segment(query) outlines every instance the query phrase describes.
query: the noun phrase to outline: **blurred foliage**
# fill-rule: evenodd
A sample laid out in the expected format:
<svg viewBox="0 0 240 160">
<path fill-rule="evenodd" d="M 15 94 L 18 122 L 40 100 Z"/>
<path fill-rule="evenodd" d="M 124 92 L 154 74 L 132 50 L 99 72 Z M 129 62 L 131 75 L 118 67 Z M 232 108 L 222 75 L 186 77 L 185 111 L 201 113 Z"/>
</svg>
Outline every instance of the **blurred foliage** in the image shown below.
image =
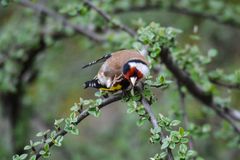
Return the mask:
<svg viewBox="0 0 240 160">
<path fill-rule="evenodd" d="M 224 122 L 211 111 L 195 101 L 188 94 L 185 87 L 180 88 L 186 96 L 186 110 L 191 123 L 185 128 L 176 85 L 174 77 L 161 63 L 159 75 L 152 71 L 152 76 L 147 79 L 147 86 L 167 84 L 167 89 L 155 89 L 145 88 L 144 95 L 154 100 L 153 108 L 155 113 L 159 113 L 158 118 L 159 129 L 153 129 L 145 122 L 149 117 L 145 117 L 145 112 L 142 105 L 135 100 L 140 97 L 131 95 L 126 103 L 116 105 L 125 107 L 109 107 L 100 112 L 97 106 L 101 103 L 101 99 L 92 100 L 95 90 L 83 90 L 81 86 L 84 81 L 94 77 L 99 65 L 90 70 L 80 70 L 81 66 L 104 54 L 125 48 L 142 49 L 143 45 L 148 45 L 149 56 L 148 57 L 153 71 L 159 67 L 159 57 L 162 47 L 170 48 L 173 58 L 181 68 L 187 72 L 192 79 L 206 91 L 214 95 L 216 101 L 227 107 L 233 106 L 240 109 L 239 97 L 239 91 L 232 92 L 228 89 L 219 88 L 212 80 L 219 80 L 224 83 L 239 85 L 239 47 L 238 42 L 240 35 L 240 3 L 236 0 L 213 0 L 209 1 L 193 0 L 171 0 L 167 1 L 159 0 L 138 0 L 118 1 L 114 0 L 92 1 L 95 5 L 111 15 L 111 21 L 107 23 L 101 15 L 83 3 L 76 0 L 68 1 L 55 0 L 51 2 L 42 0 L 34 1 L 33 4 L 42 4 L 68 19 L 69 23 L 78 25 L 96 32 L 106 39 L 106 43 L 95 43 L 85 38 L 80 34 L 54 17 L 46 16 L 44 19 L 38 11 L 22 6 L 21 0 L 15 1 L 1 0 L 0 17 L 0 95 L 20 94 L 21 114 L 18 118 L 19 123 L 13 131 L 4 120 L 9 118 L 2 99 L 1 100 L 2 114 L 0 128 L 3 137 L 0 141 L 0 159 L 10 159 L 15 151 L 13 145 L 26 150 L 34 151 L 36 146 L 44 145 L 41 154 L 47 157 L 51 154 L 51 159 L 146 159 L 157 160 L 166 156 L 166 148 L 173 149 L 177 159 L 189 159 L 193 156 L 199 159 L 239 159 L 240 138 L 228 123 Z M 88 113 L 99 118 L 85 120 L 78 129 L 74 124 L 82 104 L 89 107 Z M 77 137 L 69 136 L 64 137 L 60 136 L 54 139 L 55 146 L 67 146 L 59 148 L 60 152 L 49 150 L 49 146 L 44 143 L 52 141 L 60 127 L 64 128 L 67 132 L 78 135 Z M 22 75 L 28 59 L 32 56 L 30 51 L 39 47 L 45 47 L 33 61 L 32 65 L 26 74 Z M 117 26 L 123 23 L 138 31 L 137 36 L 132 37 Z M 5 139 L 15 131 L 17 144 L 5 145 Z M 90 100 L 82 100 L 70 109 L 66 106 L 71 106 L 80 96 Z M 194 140 L 194 150 L 190 149 L 187 145 L 191 136 Z M 164 130 L 169 136 L 161 140 L 159 133 Z M 26 158 L 26 153 L 13 158 L 21 160 Z M 53 37 L 59 33 L 65 35 L 64 39 Z M 55 127 L 50 131 L 46 129 L 53 127 L 53 122 Z M 227 27 L 222 24 L 226 24 L 234 27 Z M 33 136 L 37 133 L 38 139 Z M 163 145 L 156 144 L 161 141 Z M 137 113 L 129 115 L 125 113 Z M 149 145 L 148 141 L 154 144 Z M 185 14 L 191 16 L 181 16 Z M 25 140 L 33 139 L 29 142 Z"/>
</svg>

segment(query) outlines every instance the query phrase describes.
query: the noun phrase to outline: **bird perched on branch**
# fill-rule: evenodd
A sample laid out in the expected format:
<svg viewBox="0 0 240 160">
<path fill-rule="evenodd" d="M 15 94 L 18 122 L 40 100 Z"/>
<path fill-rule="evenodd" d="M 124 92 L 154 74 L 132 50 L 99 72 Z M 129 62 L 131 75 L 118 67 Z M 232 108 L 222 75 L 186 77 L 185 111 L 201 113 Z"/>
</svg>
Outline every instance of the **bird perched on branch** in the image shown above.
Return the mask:
<svg viewBox="0 0 240 160">
<path fill-rule="evenodd" d="M 97 63 L 104 62 L 101 67 L 94 79 L 89 81 L 85 82 L 85 88 L 92 87 L 92 88 L 96 88 L 100 90 L 108 91 L 112 92 L 120 90 L 126 89 L 130 86 L 134 86 L 140 81 L 146 77 L 149 73 L 149 70 L 148 63 L 144 56 L 139 53 L 138 51 L 132 50 L 122 50 L 103 56 L 103 57 L 84 66 L 82 67 L 85 68 L 91 66 Z"/>
</svg>

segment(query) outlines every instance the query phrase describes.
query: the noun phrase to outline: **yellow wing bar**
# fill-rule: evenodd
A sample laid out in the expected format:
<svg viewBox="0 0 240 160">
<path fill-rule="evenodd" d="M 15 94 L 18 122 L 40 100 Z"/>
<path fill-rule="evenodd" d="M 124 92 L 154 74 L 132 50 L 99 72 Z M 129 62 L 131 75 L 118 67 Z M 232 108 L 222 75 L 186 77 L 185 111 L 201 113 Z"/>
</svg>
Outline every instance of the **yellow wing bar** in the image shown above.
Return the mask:
<svg viewBox="0 0 240 160">
<path fill-rule="evenodd" d="M 123 89 L 121 88 L 123 87 L 119 84 L 115 85 L 117 86 L 113 86 L 110 88 L 99 88 L 99 90 L 106 91 L 115 91 Z"/>
</svg>

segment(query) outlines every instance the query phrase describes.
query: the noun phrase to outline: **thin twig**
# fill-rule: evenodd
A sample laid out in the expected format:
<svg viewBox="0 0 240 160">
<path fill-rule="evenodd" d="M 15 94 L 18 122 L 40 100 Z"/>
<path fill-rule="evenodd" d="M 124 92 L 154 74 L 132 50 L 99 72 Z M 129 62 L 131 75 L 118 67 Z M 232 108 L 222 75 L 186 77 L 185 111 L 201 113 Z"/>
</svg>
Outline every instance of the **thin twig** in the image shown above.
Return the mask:
<svg viewBox="0 0 240 160">
<path fill-rule="evenodd" d="M 202 103 L 211 108 L 221 117 L 227 121 L 233 126 L 234 130 L 238 133 L 240 133 L 240 129 L 234 120 L 240 120 L 240 111 L 235 110 L 225 107 L 223 107 L 219 104 L 214 102 L 213 99 L 213 95 L 207 92 L 206 92 L 195 83 L 189 76 L 174 63 L 172 57 L 170 56 L 170 52 L 168 48 L 164 48 L 166 49 L 162 49 L 160 56 L 162 61 L 166 66 L 181 83 L 185 86 L 186 86 L 189 91 L 194 97 L 202 102 Z"/>
<path fill-rule="evenodd" d="M 105 99 L 103 101 L 98 107 L 100 109 L 101 109 L 108 105 L 109 104 L 110 104 L 117 101 L 121 100 L 122 96 L 122 94 L 114 94 L 116 95 L 112 95 L 112 96 Z M 83 110 L 79 115 L 78 115 L 76 123 L 73 124 L 76 125 L 77 125 L 83 120 L 87 117 L 89 116 L 88 109 Z M 61 129 L 54 138 L 54 141 L 57 137 L 61 136 L 65 136 L 68 132 L 63 129 Z M 36 153 L 36 159 L 39 159 L 41 156 L 40 151 L 44 148 L 40 148 Z M 48 143 L 49 147 L 52 147 L 54 145 L 53 141 L 52 141 Z"/>
<path fill-rule="evenodd" d="M 143 96 L 141 101 L 146 111 L 150 117 L 150 120 L 154 128 L 155 129 L 159 127 L 157 120 L 151 108 L 151 107 L 147 101 Z M 168 160 L 174 160 L 174 158 L 172 152 L 170 148 L 167 148 L 167 153 L 168 151 L 167 157 L 168 155 Z M 161 136 L 162 139 L 166 137 L 164 133 L 162 132 L 160 132 Z"/>
<path fill-rule="evenodd" d="M 218 15 L 215 15 L 203 12 L 199 12 L 192 10 L 188 8 L 180 7 L 176 5 L 171 5 L 167 8 L 166 8 L 168 11 L 173 12 L 179 14 L 183 14 L 183 15 L 195 17 L 204 19 L 208 19 L 214 22 L 221 24 L 239 29 L 240 27 L 240 23 L 231 19 L 229 20 L 225 20 L 221 19 Z M 119 14 L 120 13 L 135 12 L 139 12 L 155 10 L 160 10 L 162 7 L 161 3 L 153 5 L 136 6 L 132 6 L 128 8 L 124 9 L 120 8 L 117 8 L 113 10 L 113 13 Z"/>
<path fill-rule="evenodd" d="M 155 88 L 159 88 L 163 89 L 168 87 L 170 85 L 168 84 L 149 84 L 150 87 Z"/>
<path fill-rule="evenodd" d="M 189 91 L 193 96 L 207 106 L 212 109 L 222 118 L 229 122 L 237 133 L 240 133 L 240 127 L 236 124 L 235 120 L 236 120 L 240 119 L 239 114 L 240 116 L 240 112 L 236 110 L 232 111 L 232 109 L 225 107 L 223 110 L 220 104 L 214 102 L 212 94 L 205 91 L 201 88 L 193 81 L 189 75 L 179 68 L 179 66 L 175 64 L 170 54 L 169 48 L 163 48 L 161 51 L 160 57 L 162 61 L 166 66 L 173 74 Z M 105 20 L 111 20 L 110 16 L 105 17 L 107 14 L 103 11 L 92 4 L 89 0 L 85 0 L 85 4 L 87 2 L 91 4 L 90 7 L 96 10 L 99 14 L 108 19 Z M 131 34 L 125 30 L 128 33 L 133 37 L 137 35 L 135 34 L 137 33 Z M 234 113 L 236 114 L 231 114 Z"/>
<path fill-rule="evenodd" d="M 168 48 L 163 48 L 161 53 L 160 56 L 161 60 L 166 66 L 173 74 L 177 80 L 183 84 L 193 96 L 204 104 L 212 109 L 221 117 L 227 121 L 233 126 L 234 130 L 238 133 L 240 133 L 240 129 L 239 127 L 234 120 L 237 119 L 236 115 L 240 115 L 238 114 L 234 115 L 229 113 L 231 113 L 232 112 L 227 112 L 224 110 L 222 110 L 222 106 L 214 101 L 213 99 L 213 95 L 210 93 L 206 92 L 201 88 L 190 78 L 188 74 L 179 68 L 174 62 L 171 56 L 170 57 L 170 52 Z M 229 107 L 228 110 L 231 110 Z"/>
<path fill-rule="evenodd" d="M 210 78 L 209 80 L 214 84 L 219 86 L 231 89 L 235 89 L 239 90 L 240 88 L 240 83 L 228 83 L 223 81 L 212 79 Z"/>
<path fill-rule="evenodd" d="M 89 0 L 84 0 L 84 3 L 94 10 L 106 20 L 107 22 L 112 23 L 117 27 L 122 30 L 128 33 L 129 35 L 134 36 L 136 35 L 136 32 L 127 26 L 120 23 L 116 23 L 114 22 L 112 17 L 102 10 L 100 9 L 96 6 Z"/>
<path fill-rule="evenodd" d="M 44 121 L 40 115 L 39 117 L 39 113 L 34 112 L 32 115 L 31 120 L 31 124 L 32 128 L 36 128 L 34 129 L 41 131 L 45 131 L 52 127 L 52 126 Z M 62 147 L 64 147 L 60 150 L 62 150 L 61 155 L 61 157 L 62 155 L 64 159 L 69 159 L 67 160 L 73 159 L 73 155 L 71 153 L 66 147 L 66 146 L 63 145 Z"/>
<path fill-rule="evenodd" d="M 93 9 L 107 21 L 110 22 L 112 22 L 112 19 L 110 15 L 109 15 L 105 12 L 99 8 L 97 7 L 92 3 L 88 0 L 83 1 L 91 8 Z M 142 102 L 144 106 L 150 117 L 151 122 L 154 128 L 157 128 L 158 126 L 157 121 L 155 117 L 153 112 L 152 111 L 150 106 L 146 100 L 144 99 L 146 98 L 142 98 Z M 122 25 L 118 24 L 116 25 L 122 30 L 126 32 L 130 35 L 134 37 L 136 34 L 137 33 L 131 30 L 126 26 L 121 24 Z M 168 148 L 167 150 L 168 154 L 168 159 L 170 160 L 174 160 L 173 153 L 172 155 L 171 149 Z M 164 138 L 165 136 L 163 132 L 161 132 L 161 137 Z"/>
<path fill-rule="evenodd" d="M 189 121 L 188 116 L 186 110 L 185 98 L 185 94 L 181 89 L 182 86 L 180 82 L 178 81 L 177 80 L 177 84 L 180 100 L 180 105 L 182 113 L 183 120 L 184 124 L 184 128 L 187 129 L 189 128 Z M 193 138 L 191 135 L 189 138 L 189 147 L 192 151 L 194 147 L 193 148 L 194 144 Z"/>
<path fill-rule="evenodd" d="M 31 8 L 36 11 L 41 12 L 42 12 L 63 24 L 63 26 L 64 26 L 68 27 L 72 29 L 76 32 L 81 34 L 96 42 L 100 42 L 104 41 L 104 38 L 103 38 L 99 35 L 92 31 L 79 25 L 71 23 L 63 16 L 59 14 L 53 10 L 50 9 L 45 6 L 38 3 L 33 3 L 27 0 L 20 0 L 19 3 L 24 6 L 30 8 Z"/>
<path fill-rule="evenodd" d="M 240 27 L 240 23 L 238 23 L 238 22 L 231 19 L 232 20 L 224 20 L 220 17 L 216 15 L 211 14 L 203 12 L 199 12 L 191 10 L 187 8 L 179 7 L 175 5 L 172 5 L 169 9 L 170 11 L 174 11 L 173 12 L 182 14 L 195 17 L 200 18 L 212 20 L 214 22 L 225 25 L 239 29 Z"/>
<path fill-rule="evenodd" d="M 219 104 L 213 102 L 213 95 L 204 91 L 204 90 L 197 85 L 196 84 L 190 77 L 175 64 L 174 63 L 170 55 L 169 50 L 170 49 L 166 48 L 161 51 L 161 59 L 163 62 L 167 67 L 180 82 L 185 86 L 186 86 L 189 91 L 195 98 L 199 100 L 204 104 L 211 108 L 221 117 L 229 122 L 233 127 L 237 133 L 240 133 L 240 128 L 235 124 L 234 120 L 240 120 L 240 111 L 234 110 L 226 107 L 225 106 L 223 110 L 221 110 L 222 106 Z"/>
<path fill-rule="evenodd" d="M 191 78 L 174 63 L 172 59 L 169 55 L 169 51 L 167 49 L 167 51 L 163 49 L 160 55 L 163 62 L 167 67 L 173 74 L 188 90 L 194 97 L 211 108 L 221 117 L 229 122 L 239 134 L 240 130 L 232 119 L 232 114 L 228 114 L 232 112 L 226 112 L 225 110 L 221 110 L 221 106 L 220 105 L 213 102 L 213 98 L 211 94 L 207 93 L 204 91 L 198 86 L 195 83 Z M 96 34 L 86 30 L 78 25 L 75 25 L 70 23 L 63 17 L 55 12 L 50 10 L 47 8 L 43 6 L 38 4 L 34 4 L 26 0 L 21 0 L 20 2 L 24 5 L 39 11 L 44 12 L 49 16 L 54 18 L 58 20 L 65 25 L 73 29 L 77 32 L 84 35 L 94 41 L 101 42 L 102 42 L 102 39 L 97 36 Z M 102 108 L 106 105 L 121 99 L 121 96 L 117 96 L 113 97 L 110 97 L 104 100 L 102 104 L 98 108 Z M 76 125 L 79 123 L 89 115 L 86 109 L 79 115 Z M 106 16 L 105 12 L 98 12 L 102 10 L 97 10 L 95 9 L 99 9 L 97 7 L 93 5 L 92 8 L 96 10 L 96 11 L 108 21 L 112 19 L 111 17 L 106 17 Z M 120 29 L 128 33 L 132 36 L 136 36 L 136 32 L 129 32 L 125 27 L 121 27 L 121 25 L 120 24 Z M 152 116 L 151 121 L 155 127 L 156 125 L 156 119 L 153 114 L 152 115 L 149 109 L 149 115 L 151 118 Z M 61 130 L 57 135 L 55 138 L 57 138 L 57 136 L 62 136 L 67 134 L 67 132 L 63 130 Z M 50 142 L 49 145 L 53 147 L 53 142 Z M 37 155 L 38 159 L 40 157 L 39 150 Z M 147 102 L 147 106 L 145 102 L 146 107 L 150 107 L 150 106 Z M 88 2 L 90 1 L 86 1 L 84 2 Z"/>
</svg>

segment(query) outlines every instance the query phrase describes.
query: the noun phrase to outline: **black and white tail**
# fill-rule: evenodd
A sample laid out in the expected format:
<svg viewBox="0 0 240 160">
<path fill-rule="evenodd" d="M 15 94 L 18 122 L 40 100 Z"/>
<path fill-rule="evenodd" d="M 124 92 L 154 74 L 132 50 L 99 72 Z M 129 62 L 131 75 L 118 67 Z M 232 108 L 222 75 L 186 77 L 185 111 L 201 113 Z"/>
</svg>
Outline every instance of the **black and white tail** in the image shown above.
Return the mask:
<svg viewBox="0 0 240 160">
<path fill-rule="evenodd" d="M 93 65 L 97 63 L 103 62 L 110 57 L 111 57 L 111 54 L 108 54 L 104 56 L 99 59 L 88 64 L 82 67 L 82 69 L 86 68 Z"/>
<path fill-rule="evenodd" d="M 100 84 L 98 79 L 95 79 L 85 82 L 84 88 L 89 88 L 87 87 L 96 88 L 98 89 L 99 88 L 105 88 L 105 86 L 104 86 L 101 84 Z"/>
</svg>

